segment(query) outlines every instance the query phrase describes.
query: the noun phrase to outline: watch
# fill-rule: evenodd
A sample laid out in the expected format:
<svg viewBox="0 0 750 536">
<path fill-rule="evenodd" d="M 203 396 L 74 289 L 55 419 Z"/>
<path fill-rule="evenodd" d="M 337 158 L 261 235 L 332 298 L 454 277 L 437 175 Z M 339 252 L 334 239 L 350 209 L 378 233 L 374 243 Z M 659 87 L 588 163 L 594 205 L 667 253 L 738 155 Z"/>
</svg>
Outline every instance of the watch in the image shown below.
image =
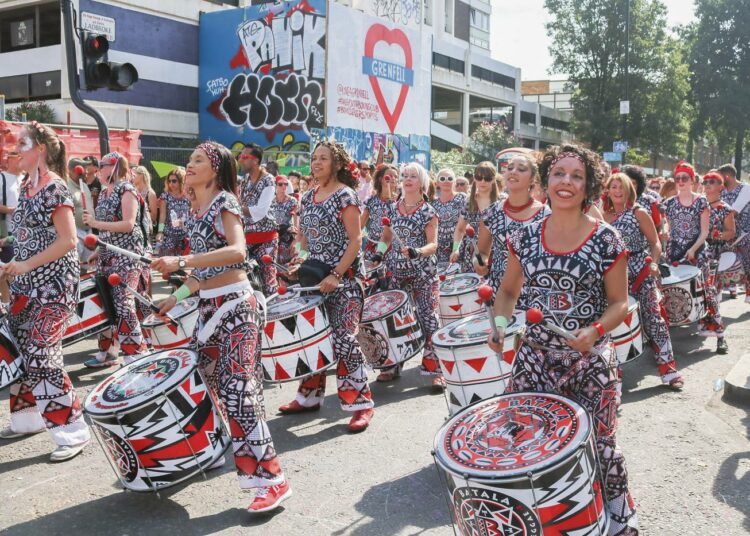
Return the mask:
<svg viewBox="0 0 750 536">
<path fill-rule="evenodd" d="M 185 258 L 181 256 L 179 257 L 178 258 L 178 268 L 182 270 L 186 268 L 187 266 L 187 262 Z"/>
</svg>

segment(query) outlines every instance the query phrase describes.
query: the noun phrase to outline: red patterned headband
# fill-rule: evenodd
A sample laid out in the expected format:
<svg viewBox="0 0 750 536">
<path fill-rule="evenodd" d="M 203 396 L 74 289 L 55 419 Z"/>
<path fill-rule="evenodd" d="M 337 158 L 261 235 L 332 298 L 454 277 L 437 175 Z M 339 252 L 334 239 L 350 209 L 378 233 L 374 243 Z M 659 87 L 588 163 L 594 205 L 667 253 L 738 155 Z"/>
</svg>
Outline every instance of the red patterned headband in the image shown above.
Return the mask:
<svg viewBox="0 0 750 536">
<path fill-rule="evenodd" d="M 585 166 L 586 162 L 582 156 L 577 153 L 570 151 L 567 152 L 561 152 L 558 156 L 554 158 L 550 164 L 550 169 L 558 162 L 563 159 L 568 158 L 574 158 L 581 162 Z"/>
<path fill-rule="evenodd" d="M 202 143 L 195 149 L 199 149 L 205 152 L 211 163 L 211 167 L 214 172 L 218 174 L 220 166 L 220 161 L 221 157 L 218 149 L 214 145 L 207 143 Z"/>
<path fill-rule="evenodd" d="M 673 177 L 682 172 L 686 173 L 690 176 L 691 180 L 695 180 L 695 171 L 692 165 L 688 163 L 681 160 L 677 164 L 674 170 Z"/>
</svg>

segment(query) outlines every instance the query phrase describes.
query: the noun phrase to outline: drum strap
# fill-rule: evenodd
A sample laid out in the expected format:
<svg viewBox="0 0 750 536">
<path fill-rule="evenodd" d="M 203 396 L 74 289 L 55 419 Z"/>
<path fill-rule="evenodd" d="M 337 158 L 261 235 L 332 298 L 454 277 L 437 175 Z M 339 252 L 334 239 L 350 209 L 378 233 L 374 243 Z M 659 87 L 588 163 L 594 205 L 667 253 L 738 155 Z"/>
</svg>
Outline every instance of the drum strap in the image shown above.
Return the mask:
<svg viewBox="0 0 750 536">
<path fill-rule="evenodd" d="M 227 313 L 235 310 L 238 305 L 246 299 L 251 292 L 248 290 L 242 292 L 238 298 L 225 302 L 218 308 L 207 322 L 202 326 L 197 335 L 197 342 L 203 344 L 212 336 L 219 324 Z M 265 307 L 263 307 L 264 313 L 265 311 Z"/>
</svg>

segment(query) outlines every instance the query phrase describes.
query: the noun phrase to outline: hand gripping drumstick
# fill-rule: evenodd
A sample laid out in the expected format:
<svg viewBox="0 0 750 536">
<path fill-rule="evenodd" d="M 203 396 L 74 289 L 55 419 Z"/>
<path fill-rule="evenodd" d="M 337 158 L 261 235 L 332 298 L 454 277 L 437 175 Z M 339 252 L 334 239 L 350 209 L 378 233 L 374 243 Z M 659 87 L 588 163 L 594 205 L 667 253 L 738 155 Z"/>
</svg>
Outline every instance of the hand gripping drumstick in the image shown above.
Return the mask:
<svg viewBox="0 0 750 536">
<path fill-rule="evenodd" d="M 570 332 L 548 321 L 544 320 L 541 310 L 534 308 L 529 308 L 526 312 L 526 319 L 529 324 L 541 324 L 558 335 L 569 340 L 574 340 L 576 337 Z"/>
<path fill-rule="evenodd" d="M 403 245 L 400 240 L 396 235 L 391 229 L 393 246 L 400 251 L 400 247 L 398 247 Z M 391 219 L 386 216 L 385 215 L 381 220 L 383 227 L 391 228 Z M 407 255 L 407 259 L 411 264 L 412 258 Z"/>
<path fill-rule="evenodd" d="M 98 246 L 100 246 L 117 254 L 137 260 L 145 264 L 150 265 L 153 260 L 144 256 L 113 245 L 102 241 L 95 235 L 89 233 L 84 239 L 84 243 L 86 247 L 93 250 Z"/>
<path fill-rule="evenodd" d="M 112 286 L 118 286 L 122 284 L 137 300 L 147 306 L 156 313 L 159 313 L 160 309 L 157 305 L 121 280 L 120 274 L 114 273 L 109 275 L 107 279 L 109 284 Z M 174 325 L 178 325 L 177 321 L 168 315 L 163 315 Z"/>
<path fill-rule="evenodd" d="M 475 255 L 477 262 L 480 266 L 484 266 L 485 264 L 480 252 L 476 251 L 477 247 L 476 243 L 472 240 L 473 245 L 475 250 Z M 472 226 L 467 224 L 465 231 L 466 235 L 471 239 L 473 239 L 475 235 L 475 230 Z"/>
<path fill-rule="evenodd" d="M 320 286 L 301 287 L 293 286 L 291 287 L 279 286 L 277 290 L 277 295 L 282 296 L 288 292 L 292 292 L 315 291 L 320 291 Z M 336 288 L 342 288 L 344 284 L 339 284 Z"/>
<path fill-rule="evenodd" d="M 279 264 L 274 261 L 270 255 L 264 255 L 260 258 L 262 262 L 267 265 L 272 264 L 280 271 L 286 273 L 288 273 L 288 268 Z"/>
<path fill-rule="evenodd" d="M 493 340 L 496 344 L 501 342 L 500 334 L 496 324 L 495 323 L 494 315 L 491 303 L 494 294 L 492 288 L 487 285 L 483 285 L 478 288 L 477 293 L 479 297 L 482 301 L 486 309 L 490 325 L 493 335 Z"/>
<path fill-rule="evenodd" d="M 653 260 L 652 256 L 645 256 L 645 266 L 637 276 L 632 285 L 631 290 L 633 294 L 639 289 L 641 285 L 646 279 L 650 275 L 651 267 Z"/>
</svg>

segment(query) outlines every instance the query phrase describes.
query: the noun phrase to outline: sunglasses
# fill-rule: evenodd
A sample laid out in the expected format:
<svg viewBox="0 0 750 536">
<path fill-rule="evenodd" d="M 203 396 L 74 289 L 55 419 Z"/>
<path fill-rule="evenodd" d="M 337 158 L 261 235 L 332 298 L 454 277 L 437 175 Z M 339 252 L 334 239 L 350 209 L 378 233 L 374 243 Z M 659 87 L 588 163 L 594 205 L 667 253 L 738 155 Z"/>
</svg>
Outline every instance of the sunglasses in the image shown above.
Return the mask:
<svg viewBox="0 0 750 536">
<path fill-rule="evenodd" d="M 454 180 L 455 179 L 449 176 L 441 176 L 437 178 L 439 182 L 453 182 Z"/>
<path fill-rule="evenodd" d="M 467 186 L 470 184 L 466 181 L 457 181 L 456 184 L 456 186 L 460 186 L 462 187 Z"/>
<path fill-rule="evenodd" d="M 723 181 L 721 181 L 717 179 L 706 179 L 708 180 L 703 180 L 702 183 L 704 186 L 707 185 L 723 185 Z"/>
<path fill-rule="evenodd" d="M 674 178 L 675 182 L 687 182 L 691 180 L 690 176 L 686 175 L 682 175 Z"/>
<path fill-rule="evenodd" d="M 494 176 L 486 175 L 475 175 L 475 180 L 479 181 L 490 182 L 494 181 L 495 177 Z"/>
<path fill-rule="evenodd" d="M 368 167 L 360 167 L 359 170 L 365 172 L 363 171 L 368 171 L 371 169 Z"/>
<path fill-rule="evenodd" d="M 177 179 L 170 179 L 166 182 L 174 184 L 178 184 L 179 182 L 179 180 Z"/>
<path fill-rule="evenodd" d="M 276 183 L 277 188 L 278 187 L 281 186 L 285 187 L 289 185 L 289 183 L 285 182 L 278 182 L 280 183 Z"/>
</svg>

